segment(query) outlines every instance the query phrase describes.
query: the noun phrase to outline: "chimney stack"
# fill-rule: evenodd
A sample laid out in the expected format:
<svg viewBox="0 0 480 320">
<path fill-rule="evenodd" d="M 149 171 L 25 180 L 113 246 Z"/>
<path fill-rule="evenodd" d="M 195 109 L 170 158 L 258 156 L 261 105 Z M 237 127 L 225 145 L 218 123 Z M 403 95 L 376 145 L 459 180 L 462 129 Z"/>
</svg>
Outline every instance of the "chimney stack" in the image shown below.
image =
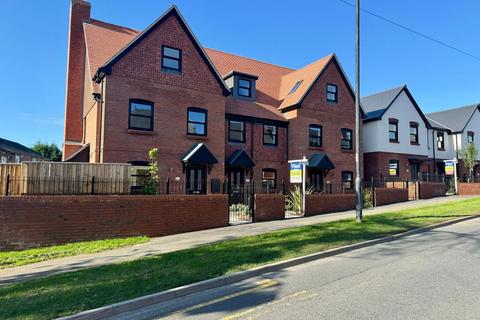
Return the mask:
<svg viewBox="0 0 480 320">
<path fill-rule="evenodd" d="M 71 0 L 68 49 L 66 89 L 65 122 L 63 152 L 63 159 L 67 158 L 82 146 L 83 132 L 83 93 L 86 51 L 83 24 L 90 21 L 90 13 L 91 7 L 90 3 L 84 0 Z"/>
</svg>

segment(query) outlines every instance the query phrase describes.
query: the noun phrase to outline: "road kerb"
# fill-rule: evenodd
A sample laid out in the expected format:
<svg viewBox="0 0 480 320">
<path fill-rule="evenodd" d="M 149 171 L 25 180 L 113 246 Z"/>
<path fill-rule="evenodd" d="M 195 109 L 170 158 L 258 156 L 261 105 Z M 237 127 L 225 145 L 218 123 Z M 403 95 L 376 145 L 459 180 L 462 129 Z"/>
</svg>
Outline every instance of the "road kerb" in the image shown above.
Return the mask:
<svg viewBox="0 0 480 320">
<path fill-rule="evenodd" d="M 323 251 L 274 263 L 239 272 L 229 275 L 215 278 L 171 289 L 161 292 L 152 294 L 94 309 L 88 310 L 69 316 L 58 318 L 58 320 L 95 320 L 116 315 L 150 305 L 171 300 L 209 289 L 215 288 L 272 272 L 321 259 L 345 253 L 359 249 L 400 239 L 409 236 L 473 219 L 480 218 L 480 213 L 475 215 L 467 216 L 407 231 L 403 233 L 366 241 Z"/>
</svg>

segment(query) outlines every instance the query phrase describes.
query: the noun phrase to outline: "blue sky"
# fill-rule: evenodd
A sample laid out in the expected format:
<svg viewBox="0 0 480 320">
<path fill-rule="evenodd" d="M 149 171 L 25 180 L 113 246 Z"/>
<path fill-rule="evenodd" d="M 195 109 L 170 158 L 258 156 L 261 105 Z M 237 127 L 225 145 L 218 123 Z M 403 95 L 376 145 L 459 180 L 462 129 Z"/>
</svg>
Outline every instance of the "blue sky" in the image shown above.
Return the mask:
<svg viewBox="0 0 480 320">
<path fill-rule="evenodd" d="M 219 1 L 91 0 L 93 18 L 139 29 L 145 28 L 175 2 L 204 46 L 294 68 L 300 67 L 332 52 L 337 54 L 352 84 L 354 80 L 354 9 L 336 0 L 248 1 L 241 5 L 236 1 Z M 0 62 L 3 75 L 0 79 L 2 98 L 0 105 L 0 137 L 17 141 L 30 146 L 38 140 L 61 144 L 63 140 L 63 127 L 68 30 L 69 1 L 31 1 L 3 0 L 2 5 Z M 419 104 L 425 112 L 480 102 L 480 61 L 458 53 L 367 15 L 362 14 L 362 96 L 406 83 Z M 480 44 L 478 40 L 480 2 L 475 0 L 451 1 L 419 0 L 362 0 L 362 7 L 479 56 Z"/>
</svg>

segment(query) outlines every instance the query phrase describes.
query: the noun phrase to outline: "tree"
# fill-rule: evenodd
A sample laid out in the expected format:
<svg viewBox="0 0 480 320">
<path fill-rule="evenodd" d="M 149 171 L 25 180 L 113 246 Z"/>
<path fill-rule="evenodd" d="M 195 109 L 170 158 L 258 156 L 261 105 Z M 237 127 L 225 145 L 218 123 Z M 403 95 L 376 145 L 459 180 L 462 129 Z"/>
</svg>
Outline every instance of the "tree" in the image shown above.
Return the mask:
<svg viewBox="0 0 480 320">
<path fill-rule="evenodd" d="M 51 161 L 57 162 L 62 160 L 62 151 L 58 148 L 56 144 L 52 143 L 51 144 L 45 143 L 38 141 L 31 149 L 40 154 L 45 158 Z"/>
<path fill-rule="evenodd" d="M 466 146 L 459 151 L 459 154 L 465 165 L 465 166 L 468 170 L 469 174 L 469 179 L 468 177 L 469 183 L 473 177 L 473 174 L 474 168 L 476 164 L 476 160 L 478 155 L 478 151 L 476 148 L 474 143 L 468 143 Z"/>
</svg>

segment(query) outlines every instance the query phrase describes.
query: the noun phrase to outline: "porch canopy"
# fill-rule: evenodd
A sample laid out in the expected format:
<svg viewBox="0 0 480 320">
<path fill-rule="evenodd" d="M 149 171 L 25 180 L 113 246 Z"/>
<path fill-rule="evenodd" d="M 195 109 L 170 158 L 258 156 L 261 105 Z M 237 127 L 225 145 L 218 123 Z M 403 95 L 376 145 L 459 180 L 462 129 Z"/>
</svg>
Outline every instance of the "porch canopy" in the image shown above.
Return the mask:
<svg viewBox="0 0 480 320">
<path fill-rule="evenodd" d="M 210 165 L 217 164 L 218 160 L 215 157 L 210 151 L 204 143 L 198 143 L 194 145 L 186 152 L 182 158 L 182 162 L 186 165 L 187 164 L 206 164 Z"/>
<path fill-rule="evenodd" d="M 315 153 L 310 157 L 308 166 L 307 167 L 309 168 L 324 169 L 328 170 L 333 169 L 335 169 L 335 167 L 331 160 L 330 160 L 326 154 L 319 152 L 320 153 Z"/>
<path fill-rule="evenodd" d="M 226 160 L 226 165 L 232 166 L 243 167 L 254 167 L 255 163 L 247 153 L 243 149 L 239 149 L 232 152 L 232 153 Z"/>
</svg>

